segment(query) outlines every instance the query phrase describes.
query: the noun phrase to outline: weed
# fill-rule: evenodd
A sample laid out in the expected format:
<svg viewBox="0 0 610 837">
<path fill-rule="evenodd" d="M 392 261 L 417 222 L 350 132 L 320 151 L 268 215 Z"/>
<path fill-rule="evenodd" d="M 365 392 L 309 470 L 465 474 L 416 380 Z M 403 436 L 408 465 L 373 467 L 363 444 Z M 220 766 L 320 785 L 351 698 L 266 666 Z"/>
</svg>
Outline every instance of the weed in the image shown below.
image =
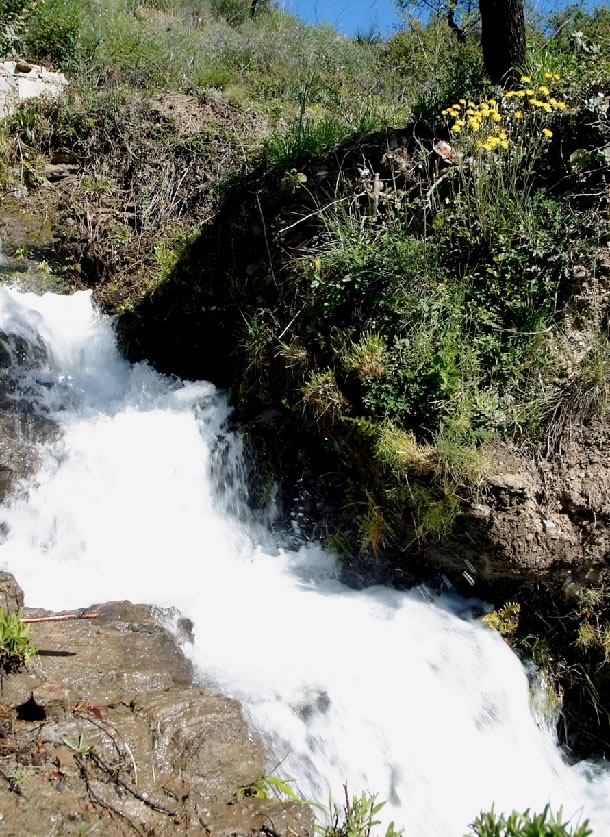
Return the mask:
<svg viewBox="0 0 610 837">
<path fill-rule="evenodd" d="M 90 757 L 95 755 L 95 748 L 87 740 L 84 733 L 81 731 L 78 738 L 76 741 L 64 735 L 62 739 L 65 745 L 79 756 Z"/>
<path fill-rule="evenodd" d="M 387 350 L 384 338 L 380 334 L 368 331 L 363 334 L 360 340 L 352 345 L 344 357 L 344 363 L 347 368 L 353 370 L 362 381 L 371 378 L 382 378 L 384 370 L 384 361 Z"/>
<path fill-rule="evenodd" d="M 313 415 L 317 421 L 330 425 L 336 424 L 344 415 L 347 411 L 348 403 L 338 387 L 333 371 L 328 369 L 322 372 L 315 372 L 310 375 L 303 388 L 303 401 L 305 406 Z"/>
<path fill-rule="evenodd" d="M 329 800 L 328 813 L 328 825 L 317 825 L 316 830 L 321 837 L 370 837 L 372 830 L 381 823 L 377 817 L 384 806 L 385 802 L 377 802 L 377 795 L 370 795 L 363 791 L 360 796 L 355 795 L 350 799 L 347 786 L 344 786 L 345 801 L 341 812 Z M 400 837 L 402 830 L 396 831 L 393 821 L 385 829 L 385 837 Z"/>
<path fill-rule="evenodd" d="M 519 626 L 520 605 L 517 602 L 511 601 L 506 603 L 500 608 L 494 610 L 484 616 L 483 621 L 492 628 L 497 631 L 503 636 L 510 636 L 516 633 Z"/>
<path fill-rule="evenodd" d="M 592 833 L 587 820 L 579 825 L 571 826 L 569 822 L 564 821 L 561 810 L 557 814 L 553 814 L 548 804 L 541 814 L 533 814 L 528 810 L 523 813 L 514 812 L 508 817 L 496 814 L 492 807 L 491 812 L 481 814 L 471 826 L 473 832 L 476 837 L 589 837 Z"/>
<path fill-rule="evenodd" d="M 249 785 L 238 788 L 234 796 L 238 799 L 248 797 L 263 799 L 275 798 L 294 802 L 305 805 L 320 807 L 315 803 L 310 802 L 300 797 L 290 786 L 293 781 L 263 774 L 257 778 L 254 782 Z"/>
<path fill-rule="evenodd" d="M 0 672 L 8 673 L 17 671 L 27 664 L 36 653 L 37 649 L 31 643 L 29 625 L 22 623 L 20 612 L 7 613 L 0 607 Z"/>
<path fill-rule="evenodd" d="M 381 550 L 386 547 L 393 535 L 392 529 L 385 516 L 382 508 L 377 504 L 372 496 L 368 493 L 367 497 L 366 510 L 360 519 L 359 526 L 359 532 L 361 547 L 364 550 L 370 549 L 373 555 L 377 560 L 380 556 Z"/>
<path fill-rule="evenodd" d="M 15 770 L 6 774 L 6 778 L 21 787 L 27 783 L 27 782 L 32 776 L 34 772 L 32 768 L 24 766 L 15 769 Z"/>
</svg>

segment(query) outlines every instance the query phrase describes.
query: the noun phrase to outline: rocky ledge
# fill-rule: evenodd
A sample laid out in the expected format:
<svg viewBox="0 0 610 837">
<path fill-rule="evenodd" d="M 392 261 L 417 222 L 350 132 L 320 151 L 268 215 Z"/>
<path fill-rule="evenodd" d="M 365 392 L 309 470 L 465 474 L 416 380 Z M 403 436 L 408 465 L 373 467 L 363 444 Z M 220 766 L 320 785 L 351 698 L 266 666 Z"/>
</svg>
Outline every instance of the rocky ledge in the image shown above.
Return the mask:
<svg viewBox="0 0 610 837">
<path fill-rule="evenodd" d="M 39 651 L 25 672 L 3 676 L 0 685 L 0 835 L 131 835 L 200 834 L 229 835 L 284 835 L 304 837 L 313 833 L 311 809 L 297 803 L 251 797 L 237 792 L 264 775 L 265 761 L 263 747 L 249 732 L 238 703 L 194 684 L 192 667 L 166 624 L 177 626 L 177 636 L 188 642 L 191 625 L 176 613 L 122 601 L 93 606 L 83 613 L 98 613 L 95 619 L 33 624 L 30 637 Z M 23 607 L 23 594 L 12 576 L 0 572 L 0 606 L 14 611 Z M 27 616 L 48 615 L 26 609 Z"/>
</svg>

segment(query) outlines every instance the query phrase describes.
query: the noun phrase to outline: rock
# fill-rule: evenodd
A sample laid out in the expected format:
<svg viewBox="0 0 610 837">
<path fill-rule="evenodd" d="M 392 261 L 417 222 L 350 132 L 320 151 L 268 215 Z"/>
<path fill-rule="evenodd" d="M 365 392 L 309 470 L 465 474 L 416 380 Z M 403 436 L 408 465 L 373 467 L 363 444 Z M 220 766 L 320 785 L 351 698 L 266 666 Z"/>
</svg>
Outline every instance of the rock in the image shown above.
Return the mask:
<svg viewBox="0 0 610 837">
<path fill-rule="evenodd" d="M 44 175 L 50 183 L 55 183 L 75 175 L 79 172 L 79 167 L 77 164 L 67 163 L 51 163 L 44 168 Z"/>
<path fill-rule="evenodd" d="M 13 576 L 9 573 L 0 570 L 0 605 L 6 613 L 11 613 L 19 610 L 23 608 L 24 600 L 23 592 Z"/>
<path fill-rule="evenodd" d="M 0 501 L 13 491 L 19 481 L 33 474 L 40 462 L 40 455 L 38 445 L 52 439 L 58 431 L 54 422 L 42 416 L 33 414 L 17 414 L 12 411 L 10 403 L 2 404 L 2 379 L 0 375 Z"/>
<path fill-rule="evenodd" d="M 61 150 L 56 150 L 51 154 L 50 163 L 54 165 L 63 164 L 76 164 L 78 161 L 76 155 L 71 151 L 63 149 Z"/>
<path fill-rule="evenodd" d="M 45 96 L 53 98 L 59 96 L 69 82 L 62 73 L 52 72 L 39 65 L 30 65 L 23 62 L 16 62 L 6 60 L 0 63 L 0 119 L 14 113 L 20 101 L 35 97 Z"/>
<path fill-rule="evenodd" d="M 0 697 L 0 730 L 4 772 L 28 771 L 27 788 L 23 796 L 11 791 L 7 783 L 0 783 L 0 807 L 4 818 L 0 827 L 1 835 L 47 834 L 51 822 L 56 835 L 98 833 L 106 835 L 165 834 L 267 835 L 272 834 L 300 837 L 313 835 L 313 816 L 308 806 L 256 798 L 235 798 L 237 789 L 254 783 L 266 770 L 262 744 L 251 736 L 238 703 L 192 683 L 192 668 L 164 624 L 180 624 L 179 614 L 128 602 L 112 602 L 91 607 L 100 615 L 94 620 L 36 623 L 31 626 L 32 640 L 41 649 L 25 673 L 4 678 L 5 694 Z M 14 580 L 0 576 L 7 590 L 19 591 Z M 40 616 L 44 611 L 26 611 Z"/>
<path fill-rule="evenodd" d="M 497 473 L 486 477 L 486 482 L 495 488 L 506 491 L 512 494 L 525 494 L 527 491 L 527 482 L 521 474 L 505 473 Z"/>
</svg>

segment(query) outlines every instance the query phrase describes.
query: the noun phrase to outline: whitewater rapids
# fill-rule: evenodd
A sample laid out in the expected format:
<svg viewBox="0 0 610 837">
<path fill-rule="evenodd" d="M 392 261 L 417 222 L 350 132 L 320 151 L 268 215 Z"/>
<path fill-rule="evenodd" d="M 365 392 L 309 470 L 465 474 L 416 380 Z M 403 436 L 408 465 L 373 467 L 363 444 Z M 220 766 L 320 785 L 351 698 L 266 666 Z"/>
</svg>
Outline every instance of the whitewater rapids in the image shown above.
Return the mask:
<svg viewBox="0 0 610 837">
<path fill-rule="evenodd" d="M 277 776 L 295 779 L 302 796 L 326 803 L 329 791 L 340 800 L 344 781 L 352 793 L 369 790 L 388 802 L 383 817 L 405 827 L 406 837 L 460 837 L 480 810 L 542 809 L 548 801 L 576 823 L 588 816 L 598 837 L 610 834 L 610 772 L 601 764 L 568 766 L 551 733 L 532 714 L 528 681 L 522 665 L 499 636 L 478 622 L 456 616 L 454 602 L 378 587 L 356 592 L 339 583 L 334 559 L 315 544 L 291 550 L 275 535 L 239 512 L 244 491 L 239 440 L 226 432 L 227 402 L 211 384 L 183 382 L 159 375 L 145 364 L 129 365 L 118 353 L 110 320 L 96 313 L 89 293 L 38 296 L 4 288 L 0 290 L 0 338 L 10 359 L 8 397 L 55 420 L 61 429 L 58 439 L 42 448 L 42 465 L 34 478 L 19 486 L 11 502 L 1 508 L 0 566 L 16 574 L 30 606 L 65 610 L 115 598 L 177 607 L 194 622 L 195 644 L 188 650 L 203 681 L 242 701 L 250 724 L 268 743 L 270 769 L 279 764 Z"/>
</svg>

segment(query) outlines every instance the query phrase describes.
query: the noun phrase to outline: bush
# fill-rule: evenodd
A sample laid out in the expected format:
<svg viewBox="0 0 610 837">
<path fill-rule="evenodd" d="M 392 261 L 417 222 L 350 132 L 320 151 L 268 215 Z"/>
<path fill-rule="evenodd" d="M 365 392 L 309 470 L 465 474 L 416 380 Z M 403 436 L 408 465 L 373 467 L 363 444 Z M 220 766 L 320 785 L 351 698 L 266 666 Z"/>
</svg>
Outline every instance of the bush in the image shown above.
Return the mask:
<svg viewBox="0 0 610 837">
<path fill-rule="evenodd" d="M 77 0 L 45 0 L 45 2 L 35 3 L 27 19 L 27 30 L 22 40 L 23 48 L 28 58 L 35 61 L 46 63 L 59 68 L 71 70 L 75 69 L 79 53 L 79 35 L 81 23 L 81 3 Z"/>
</svg>

